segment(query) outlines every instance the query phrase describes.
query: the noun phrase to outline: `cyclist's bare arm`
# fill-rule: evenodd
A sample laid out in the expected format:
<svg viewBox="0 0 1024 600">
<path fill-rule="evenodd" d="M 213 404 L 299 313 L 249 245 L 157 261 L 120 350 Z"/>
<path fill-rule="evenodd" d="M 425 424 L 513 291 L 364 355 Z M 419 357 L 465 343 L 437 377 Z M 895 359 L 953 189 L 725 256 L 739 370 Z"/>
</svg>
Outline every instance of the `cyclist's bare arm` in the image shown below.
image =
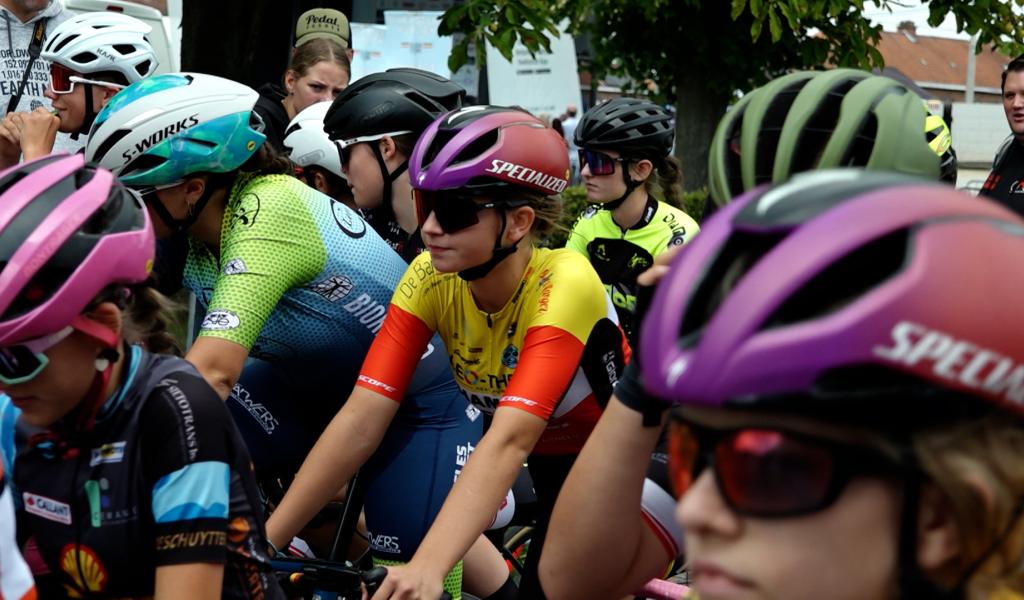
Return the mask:
<svg viewBox="0 0 1024 600">
<path fill-rule="evenodd" d="M 399 403 L 375 392 L 357 386 L 344 405 L 324 431 L 304 462 L 283 500 L 271 515 L 267 523 L 268 539 L 277 547 L 284 547 L 343 486 L 376 450 L 399 407 Z"/>
<path fill-rule="evenodd" d="M 185 357 L 190 362 L 197 368 L 204 378 L 220 396 L 222 400 L 226 400 L 235 384 L 239 379 L 249 352 L 245 347 L 235 342 L 219 338 L 199 336 Z"/>
<path fill-rule="evenodd" d="M 499 407 L 489 428 L 470 457 L 433 524 L 411 561 L 405 566 L 389 568 L 389 575 L 374 598 L 380 600 L 392 598 L 432 600 L 439 595 L 443 578 L 466 553 L 492 519 L 496 510 L 512 485 L 522 465 L 546 427 L 546 420 L 516 408 Z"/>
<path fill-rule="evenodd" d="M 554 508 L 539 568 L 543 588 L 548 597 L 565 599 L 630 596 L 650 579 L 661 576 L 673 557 L 667 556 L 664 547 L 641 517 L 641 499 L 645 475 L 660 433 L 661 427 L 643 427 L 641 414 L 623 405 L 613 396 L 566 479 Z"/>
<path fill-rule="evenodd" d="M 161 566 L 156 569 L 154 600 L 216 600 L 221 598 L 224 564 L 198 563 Z"/>
</svg>

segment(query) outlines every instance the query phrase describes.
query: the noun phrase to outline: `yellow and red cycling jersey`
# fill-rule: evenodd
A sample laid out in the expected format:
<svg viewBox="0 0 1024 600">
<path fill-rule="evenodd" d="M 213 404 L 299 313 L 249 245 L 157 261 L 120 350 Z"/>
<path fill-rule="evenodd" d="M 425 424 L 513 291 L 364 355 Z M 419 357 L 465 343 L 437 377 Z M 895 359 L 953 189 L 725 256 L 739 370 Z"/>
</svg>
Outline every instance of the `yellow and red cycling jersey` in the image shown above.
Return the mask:
<svg viewBox="0 0 1024 600">
<path fill-rule="evenodd" d="M 535 248 L 517 289 L 504 308 L 492 314 L 479 310 L 466 282 L 453 273 L 435 272 L 428 254 L 421 254 L 411 263 L 393 297 L 384 322 L 363 365 L 358 385 L 400 402 L 413 370 L 436 330 L 445 344 L 456 383 L 472 404 L 490 415 L 501 405 L 520 409 L 549 421 L 534 451 L 539 454 L 578 453 L 597 420 L 629 351 L 617 322 L 616 314 L 597 275 L 584 257 L 572 251 Z"/>
</svg>

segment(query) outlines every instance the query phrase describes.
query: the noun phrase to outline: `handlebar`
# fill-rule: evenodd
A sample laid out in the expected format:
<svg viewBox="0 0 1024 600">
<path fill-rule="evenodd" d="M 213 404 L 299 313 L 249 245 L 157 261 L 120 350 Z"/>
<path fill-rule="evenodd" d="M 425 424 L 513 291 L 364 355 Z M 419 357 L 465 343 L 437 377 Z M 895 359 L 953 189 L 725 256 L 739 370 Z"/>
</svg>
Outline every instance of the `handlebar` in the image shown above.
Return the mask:
<svg viewBox="0 0 1024 600">
<path fill-rule="evenodd" d="M 379 567 L 363 571 L 349 564 L 332 562 L 316 559 L 298 559 L 276 558 L 271 561 L 272 569 L 278 573 L 282 586 L 295 591 L 305 597 L 312 597 L 315 592 L 332 592 L 338 594 L 338 600 L 360 600 L 363 584 L 371 598 L 387 576 L 387 568 Z M 453 600 L 450 594 L 443 592 L 439 600 Z"/>
</svg>

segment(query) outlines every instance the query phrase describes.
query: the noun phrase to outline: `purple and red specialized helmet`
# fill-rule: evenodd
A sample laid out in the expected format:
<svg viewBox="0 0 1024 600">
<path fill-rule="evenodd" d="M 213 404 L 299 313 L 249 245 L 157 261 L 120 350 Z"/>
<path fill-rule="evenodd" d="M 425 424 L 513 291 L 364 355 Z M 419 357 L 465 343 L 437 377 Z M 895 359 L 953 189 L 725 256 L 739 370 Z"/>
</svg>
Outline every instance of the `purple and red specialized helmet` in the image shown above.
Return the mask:
<svg viewBox="0 0 1024 600">
<path fill-rule="evenodd" d="M 52 334 L 67 326 L 107 287 L 116 284 L 127 285 L 144 281 L 151 271 L 154 257 L 154 237 L 148 214 L 138 197 L 120 184 L 108 170 L 86 165 L 82 154 L 51 156 L 10 168 L 0 174 L 0 346 L 8 346 Z"/>
<path fill-rule="evenodd" d="M 645 387 L 654 395 L 688 406 L 723 407 L 857 417 L 883 421 L 902 414 L 916 420 L 943 410 L 942 397 L 986 411 L 991 404 L 1024 417 L 1024 220 L 996 204 L 961 194 L 947 187 L 899 175 L 835 169 L 799 175 L 781 186 L 756 188 L 721 210 L 674 262 L 659 285 L 642 326 L 640 354 Z"/>
<path fill-rule="evenodd" d="M 568 147 L 560 135 L 528 112 L 513 108 L 492 106 L 470 106 L 443 115 L 430 124 L 418 140 L 409 162 L 410 181 L 416 189 L 431 191 L 470 189 L 495 191 L 505 188 L 521 188 L 547 195 L 559 194 L 569 183 Z"/>
</svg>

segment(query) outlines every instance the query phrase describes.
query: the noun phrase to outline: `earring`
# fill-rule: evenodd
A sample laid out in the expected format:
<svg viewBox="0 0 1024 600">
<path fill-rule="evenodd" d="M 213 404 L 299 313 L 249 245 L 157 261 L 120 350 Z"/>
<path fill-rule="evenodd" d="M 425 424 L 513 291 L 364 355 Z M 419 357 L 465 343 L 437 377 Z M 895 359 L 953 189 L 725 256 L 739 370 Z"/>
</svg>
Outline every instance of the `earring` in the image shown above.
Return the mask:
<svg viewBox="0 0 1024 600">
<path fill-rule="evenodd" d="M 187 216 L 190 217 L 194 217 L 195 205 L 195 203 L 186 203 L 187 209 Z"/>
</svg>

